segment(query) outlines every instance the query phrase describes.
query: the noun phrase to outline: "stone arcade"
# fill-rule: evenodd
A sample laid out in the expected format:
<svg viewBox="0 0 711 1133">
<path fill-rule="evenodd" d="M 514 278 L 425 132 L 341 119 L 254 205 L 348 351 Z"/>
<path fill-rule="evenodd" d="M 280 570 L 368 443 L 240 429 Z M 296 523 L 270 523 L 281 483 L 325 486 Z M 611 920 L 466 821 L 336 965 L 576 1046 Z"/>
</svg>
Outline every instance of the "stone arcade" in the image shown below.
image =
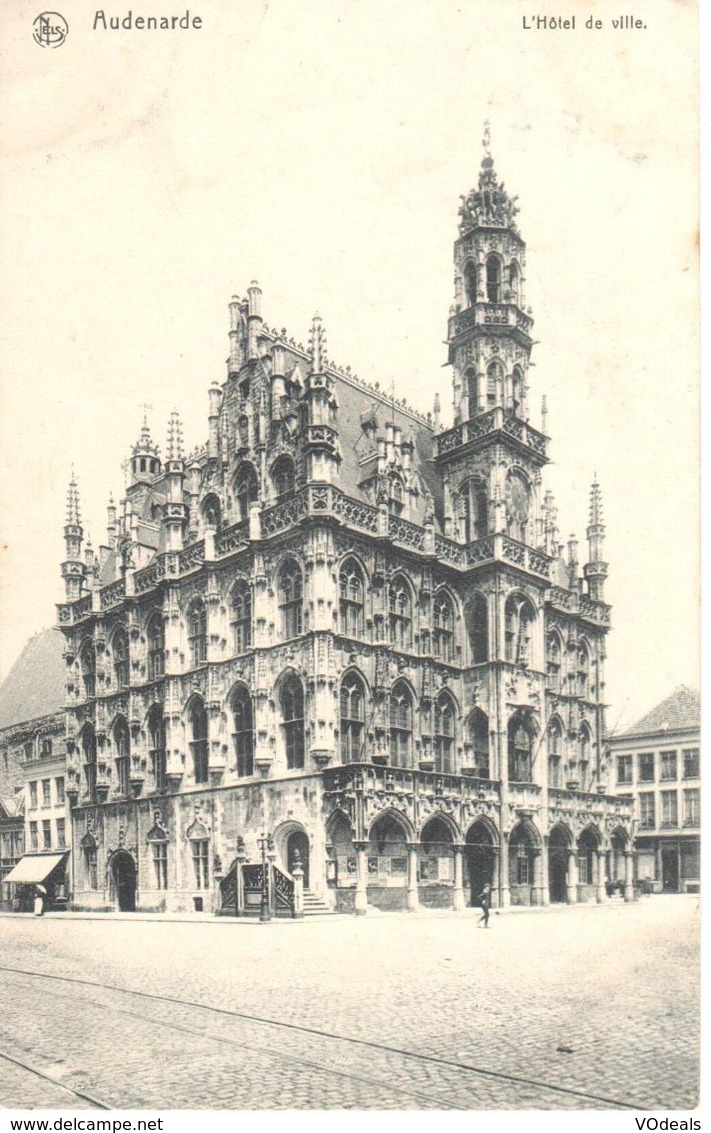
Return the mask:
<svg viewBox="0 0 711 1133">
<path fill-rule="evenodd" d="M 131 455 L 129 483 L 119 509 L 109 504 L 106 544 L 95 554 L 84 542 L 76 482 L 70 485 L 59 624 L 67 642 L 67 793 L 71 804 L 74 907 L 256 913 L 267 875 L 275 911 L 444 908 L 463 909 L 490 880 L 498 905 L 604 900 L 607 877 L 623 881 L 626 899 L 632 898 L 631 802 L 606 794 L 603 664 L 611 611 L 604 601 L 603 521 L 599 485 L 591 485 L 587 563 L 580 568 L 576 540 L 560 545 L 553 496 L 541 484 L 549 440 L 529 423 L 528 382 L 532 321 L 525 304 L 525 246 L 516 224 L 517 207 L 497 178 L 487 144 L 477 188 L 462 200 L 448 338 L 456 409 L 452 428 L 441 428 L 438 406 L 426 417 L 328 361 L 322 321 L 314 317 L 307 349 L 263 322 L 259 286 L 231 302 L 227 381 L 210 387 L 208 444 L 185 456 L 179 417 L 172 415 L 164 461 L 145 424 Z"/>
</svg>

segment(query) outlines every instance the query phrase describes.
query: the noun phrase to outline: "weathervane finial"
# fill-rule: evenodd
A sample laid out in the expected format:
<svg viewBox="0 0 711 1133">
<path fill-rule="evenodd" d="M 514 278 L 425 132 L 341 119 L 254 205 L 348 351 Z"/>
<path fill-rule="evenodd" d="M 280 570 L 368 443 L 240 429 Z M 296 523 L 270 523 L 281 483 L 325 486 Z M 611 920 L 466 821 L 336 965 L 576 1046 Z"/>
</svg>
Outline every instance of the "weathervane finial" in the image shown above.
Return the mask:
<svg viewBox="0 0 711 1133">
<path fill-rule="evenodd" d="M 484 132 L 483 137 L 482 144 L 487 154 L 489 154 L 491 142 L 490 125 L 489 119 L 486 119 L 484 125 Z"/>
</svg>

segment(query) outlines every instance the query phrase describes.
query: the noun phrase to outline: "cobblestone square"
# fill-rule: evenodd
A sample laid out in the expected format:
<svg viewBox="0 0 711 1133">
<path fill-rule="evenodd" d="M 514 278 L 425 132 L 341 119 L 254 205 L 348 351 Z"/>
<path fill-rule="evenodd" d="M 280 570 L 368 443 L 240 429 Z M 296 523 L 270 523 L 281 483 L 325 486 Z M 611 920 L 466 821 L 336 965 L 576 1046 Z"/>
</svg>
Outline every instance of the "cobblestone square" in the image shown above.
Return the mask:
<svg viewBox="0 0 711 1133">
<path fill-rule="evenodd" d="M 238 1108 L 511 1109 L 684 1109 L 698 1104 L 698 897 L 673 896 L 578 907 L 493 915 L 488 931 L 478 926 L 476 913 L 322 917 L 260 925 L 226 920 L 178 922 L 160 918 L 49 916 L 41 920 L 17 916 L 0 917 L 3 1012 L 0 1027 L 3 1107 L 222 1109 Z"/>
</svg>

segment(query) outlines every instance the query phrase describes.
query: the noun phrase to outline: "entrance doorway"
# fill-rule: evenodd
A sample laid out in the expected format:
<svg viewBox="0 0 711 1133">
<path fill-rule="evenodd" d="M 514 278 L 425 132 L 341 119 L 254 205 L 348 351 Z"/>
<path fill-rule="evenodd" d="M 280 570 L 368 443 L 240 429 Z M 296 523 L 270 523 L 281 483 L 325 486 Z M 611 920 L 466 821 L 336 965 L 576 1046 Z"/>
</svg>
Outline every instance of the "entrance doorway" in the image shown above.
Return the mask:
<svg viewBox="0 0 711 1133">
<path fill-rule="evenodd" d="M 662 851 L 662 886 L 664 892 L 679 892 L 679 873 L 678 854 L 676 848 L 664 848 Z"/>
<path fill-rule="evenodd" d="M 307 889 L 309 885 L 309 842 L 307 834 L 300 830 L 295 830 L 290 833 L 287 840 L 287 868 L 290 873 L 293 873 L 293 869 L 299 857 L 300 859 L 300 864 L 304 872 L 303 881 L 304 888 Z"/>
<path fill-rule="evenodd" d="M 114 885 L 118 903 L 119 911 L 135 911 L 136 905 L 137 874 L 135 861 L 128 852 L 122 850 L 113 855 L 111 866 Z"/>
<path fill-rule="evenodd" d="M 549 838 L 548 866 L 549 870 L 549 897 L 551 903 L 567 903 L 567 876 L 570 840 L 565 830 L 558 826 L 552 829 Z"/>
<path fill-rule="evenodd" d="M 477 822 L 470 829 L 467 834 L 465 846 L 465 853 L 468 871 L 470 895 L 469 904 L 473 907 L 478 905 L 478 899 L 486 883 L 493 887 L 494 877 L 494 860 L 495 856 L 494 847 L 487 827 L 482 822 Z"/>
</svg>

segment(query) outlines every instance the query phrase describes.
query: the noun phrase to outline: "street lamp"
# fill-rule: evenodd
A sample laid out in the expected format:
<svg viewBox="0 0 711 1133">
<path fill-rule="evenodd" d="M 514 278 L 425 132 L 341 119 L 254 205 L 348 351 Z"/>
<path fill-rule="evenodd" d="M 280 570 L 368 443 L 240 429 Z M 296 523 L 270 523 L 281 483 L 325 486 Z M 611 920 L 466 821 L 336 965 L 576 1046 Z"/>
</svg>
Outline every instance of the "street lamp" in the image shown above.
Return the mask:
<svg viewBox="0 0 711 1133">
<path fill-rule="evenodd" d="M 270 854 L 269 871 L 271 867 L 271 853 L 273 849 L 273 844 L 272 835 L 263 834 L 256 840 L 261 853 L 262 863 L 261 892 L 260 917 L 259 918 L 260 923 L 269 923 L 271 919 L 269 885 L 269 877 L 267 861 L 267 855 Z"/>
</svg>

